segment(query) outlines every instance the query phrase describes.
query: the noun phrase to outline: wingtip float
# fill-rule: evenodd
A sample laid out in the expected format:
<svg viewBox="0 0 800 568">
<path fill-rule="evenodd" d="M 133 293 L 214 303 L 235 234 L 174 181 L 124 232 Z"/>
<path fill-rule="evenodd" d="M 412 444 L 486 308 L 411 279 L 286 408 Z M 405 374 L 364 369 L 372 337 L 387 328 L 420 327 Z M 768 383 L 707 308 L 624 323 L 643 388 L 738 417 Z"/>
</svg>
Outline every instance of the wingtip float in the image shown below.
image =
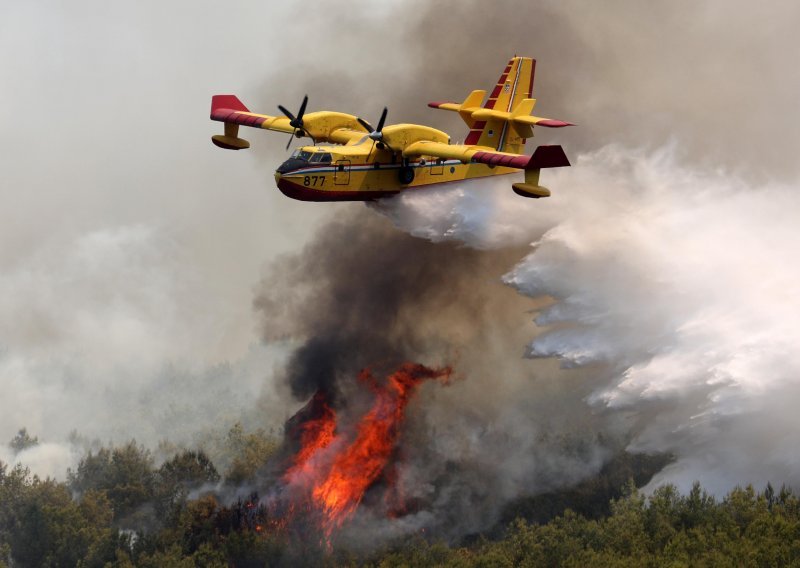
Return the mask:
<svg viewBox="0 0 800 568">
<path fill-rule="evenodd" d="M 329 111 L 305 112 L 308 101 L 306 96 L 296 114 L 278 104 L 282 115 L 274 116 L 252 113 L 235 95 L 216 95 L 212 97 L 211 119 L 224 123 L 224 134 L 212 136 L 212 142 L 222 149 L 239 150 L 250 148 L 249 142 L 239 137 L 240 125 L 282 132 L 292 135 L 286 149 L 294 138 L 311 137 L 312 145 L 299 147 L 275 172 L 277 187 L 288 197 L 304 201 L 365 201 L 393 195 L 409 189 L 451 182 L 509 174 L 523 170 L 525 183 L 512 183 L 513 191 L 523 197 L 538 198 L 550 196 L 550 190 L 539 185 L 540 169 L 570 166 L 569 161 L 560 145 L 538 146 L 531 157 L 523 153 L 526 140 L 533 137 L 533 127 L 559 128 L 574 125 L 565 121 L 534 116 L 535 99 L 531 98 L 536 60 L 515 56 L 509 62 L 490 94 L 482 90 L 473 91 L 462 103 L 446 102 L 430 102 L 429 107 L 458 113 L 470 129 L 463 144 L 452 144 L 448 133 L 426 126 L 411 124 L 384 125 L 387 113 L 385 108 L 376 127 L 354 115 Z"/>
</svg>

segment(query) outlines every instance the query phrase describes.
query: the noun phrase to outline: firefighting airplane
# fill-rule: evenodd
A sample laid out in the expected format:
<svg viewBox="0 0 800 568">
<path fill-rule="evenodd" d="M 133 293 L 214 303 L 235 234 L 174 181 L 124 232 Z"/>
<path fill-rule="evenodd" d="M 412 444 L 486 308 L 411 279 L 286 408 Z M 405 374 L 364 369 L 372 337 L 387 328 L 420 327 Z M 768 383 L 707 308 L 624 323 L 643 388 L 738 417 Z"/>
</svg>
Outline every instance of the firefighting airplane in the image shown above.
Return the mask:
<svg viewBox="0 0 800 568">
<path fill-rule="evenodd" d="M 573 125 L 567 122 L 530 115 L 537 100 L 531 98 L 536 62 L 533 58 L 515 57 L 510 60 L 486 102 L 482 104 L 487 91 L 475 90 L 461 104 L 449 102 L 431 102 L 429 107 L 457 112 L 470 128 L 464 144 L 452 144 L 447 133 L 427 126 L 411 124 L 384 125 L 388 110 L 384 108 L 376 127 L 356 116 L 337 112 L 325 111 L 305 113 L 308 97 L 304 98 L 296 116 L 279 104 L 283 116 L 270 116 L 252 113 L 234 94 L 212 96 L 211 119 L 224 123 L 224 135 L 214 135 L 211 141 L 223 149 L 238 150 L 249 148 L 249 142 L 237 136 L 241 125 L 288 133 L 299 138 L 310 137 L 313 145 L 300 147 L 276 170 L 275 177 L 279 190 L 290 198 L 306 201 L 364 201 L 390 196 L 409 189 L 456 181 L 514 173 L 519 170 L 524 170 L 524 183 L 513 183 L 512 188 L 519 196 L 537 198 L 550 196 L 550 190 L 539 185 L 540 169 L 569 166 L 569 162 L 560 145 L 538 146 L 531 157 L 522 153 L 526 139 L 532 137 L 534 126 L 557 128 Z"/>
</svg>

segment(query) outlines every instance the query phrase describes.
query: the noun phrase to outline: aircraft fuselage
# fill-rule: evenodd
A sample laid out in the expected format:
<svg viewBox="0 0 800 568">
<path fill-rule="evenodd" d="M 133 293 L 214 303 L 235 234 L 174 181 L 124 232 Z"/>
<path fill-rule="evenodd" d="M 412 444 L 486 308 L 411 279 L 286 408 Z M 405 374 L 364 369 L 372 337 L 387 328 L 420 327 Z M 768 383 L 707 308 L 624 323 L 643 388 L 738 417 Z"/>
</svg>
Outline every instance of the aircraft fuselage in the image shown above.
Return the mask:
<svg viewBox="0 0 800 568">
<path fill-rule="evenodd" d="M 399 159 L 387 150 L 374 149 L 370 152 L 371 140 L 355 146 L 330 146 L 298 148 L 290 159 L 283 163 L 274 174 L 279 190 L 290 198 L 306 201 L 366 201 L 390 196 L 409 189 L 485 177 L 515 173 L 520 170 L 477 163 L 465 164 L 458 160 L 447 160 L 434 158 L 411 161 Z M 306 159 L 299 159 L 299 155 L 306 155 Z M 320 156 L 323 161 L 313 161 Z M 342 153 L 345 148 L 350 151 Z"/>
</svg>

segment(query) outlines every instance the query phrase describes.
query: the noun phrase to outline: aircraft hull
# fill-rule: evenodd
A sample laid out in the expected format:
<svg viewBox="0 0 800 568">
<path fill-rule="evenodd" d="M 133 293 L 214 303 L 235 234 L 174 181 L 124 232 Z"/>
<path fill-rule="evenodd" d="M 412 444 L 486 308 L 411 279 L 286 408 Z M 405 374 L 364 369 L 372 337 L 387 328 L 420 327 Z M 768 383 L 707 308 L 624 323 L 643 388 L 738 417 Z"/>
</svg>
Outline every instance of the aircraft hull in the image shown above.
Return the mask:
<svg viewBox="0 0 800 568">
<path fill-rule="evenodd" d="M 347 201 L 369 201 L 395 195 L 401 192 L 431 186 L 520 172 L 514 168 L 492 167 L 482 164 L 463 164 L 455 159 L 438 163 L 434 162 L 424 163 L 418 162 L 408 165 L 414 171 L 414 179 L 409 184 L 402 184 L 399 179 L 401 164 L 383 164 L 376 168 L 374 164 L 350 165 L 343 168 L 335 164 L 311 166 L 284 173 L 276 172 L 275 177 L 278 188 L 284 195 L 296 200 L 318 202 Z"/>
</svg>

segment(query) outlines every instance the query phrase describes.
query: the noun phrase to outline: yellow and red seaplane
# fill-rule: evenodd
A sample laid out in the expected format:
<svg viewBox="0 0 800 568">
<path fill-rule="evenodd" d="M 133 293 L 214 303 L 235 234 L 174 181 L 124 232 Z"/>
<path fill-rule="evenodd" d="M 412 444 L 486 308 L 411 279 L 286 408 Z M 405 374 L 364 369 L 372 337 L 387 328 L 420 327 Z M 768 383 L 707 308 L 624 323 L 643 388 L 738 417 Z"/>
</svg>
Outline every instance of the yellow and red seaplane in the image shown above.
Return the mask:
<svg viewBox="0 0 800 568">
<path fill-rule="evenodd" d="M 304 98 L 296 115 L 278 104 L 283 116 L 271 116 L 253 113 L 234 95 L 212 96 L 211 119 L 224 123 L 224 135 L 214 135 L 211 141 L 223 149 L 239 150 L 249 148 L 249 142 L 239 137 L 239 126 L 246 126 L 288 133 L 299 138 L 309 137 L 313 145 L 300 147 L 276 170 L 275 177 L 279 190 L 289 197 L 305 201 L 365 201 L 389 196 L 408 190 L 432 185 L 524 171 L 524 182 L 512 184 L 513 191 L 522 196 L 534 198 L 547 197 L 551 191 L 539 185 L 540 169 L 571 165 L 560 145 L 538 146 L 531 156 L 522 153 L 526 139 L 532 137 L 535 125 L 552 128 L 569 127 L 571 123 L 531 115 L 536 101 L 532 96 L 536 60 L 515 56 L 509 62 L 488 98 L 483 90 L 472 91 L 463 103 L 433 102 L 427 106 L 459 113 L 470 129 L 463 144 L 452 144 L 448 134 L 428 126 L 411 124 L 385 125 L 387 109 L 383 111 L 375 127 L 358 116 L 332 111 L 305 112 L 309 97 Z"/>
</svg>

